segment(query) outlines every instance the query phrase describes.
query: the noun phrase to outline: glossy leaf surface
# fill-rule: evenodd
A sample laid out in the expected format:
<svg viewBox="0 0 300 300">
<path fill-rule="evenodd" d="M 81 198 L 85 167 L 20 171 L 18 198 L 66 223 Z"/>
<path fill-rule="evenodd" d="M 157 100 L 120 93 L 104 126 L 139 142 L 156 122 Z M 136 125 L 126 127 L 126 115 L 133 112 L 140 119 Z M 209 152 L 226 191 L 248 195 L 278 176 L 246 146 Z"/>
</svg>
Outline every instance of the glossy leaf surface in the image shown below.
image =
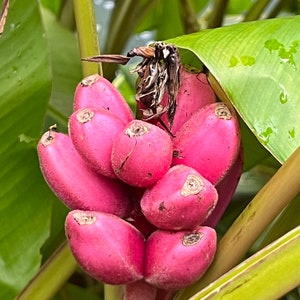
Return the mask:
<svg viewBox="0 0 300 300">
<path fill-rule="evenodd" d="M 196 54 L 213 75 L 248 126 L 258 139 L 280 162 L 284 162 L 295 150 L 300 144 L 300 98 L 298 88 L 300 84 L 300 16 L 244 23 L 215 29 L 175 38 L 168 41 L 182 48 L 190 50 Z"/>
<path fill-rule="evenodd" d="M 48 60 L 47 45 L 44 34 L 37 1 L 24 0 L 26 1 L 11 1 L 5 28 L 0 40 L 0 117 L 1 121 L 0 138 L 0 180 L 1 184 L 0 197 L 0 244 L 0 259 L 1 263 L 0 274 L 0 299 L 12 299 L 25 284 L 29 281 L 39 268 L 41 259 L 40 249 L 49 234 L 51 200 L 53 197 L 43 179 L 40 172 L 36 152 L 36 142 L 39 137 L 51 89 L 50 74 Z"/>
</svg>

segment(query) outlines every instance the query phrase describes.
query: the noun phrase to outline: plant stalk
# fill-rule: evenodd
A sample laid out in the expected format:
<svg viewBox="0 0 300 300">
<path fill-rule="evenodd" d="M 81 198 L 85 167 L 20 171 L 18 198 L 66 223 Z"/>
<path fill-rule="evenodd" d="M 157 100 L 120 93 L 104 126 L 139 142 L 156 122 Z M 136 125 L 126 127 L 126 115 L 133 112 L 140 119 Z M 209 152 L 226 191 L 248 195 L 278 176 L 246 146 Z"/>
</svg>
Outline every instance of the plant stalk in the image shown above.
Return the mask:
<svg viewBox="0 0 300 300">
<path fill-rule="evenodd" d="M 286 1 L 282 0 L 273 0 L 263 13 L 262 16 L 263 19 L 268 19 L 277 17 L 277 16 L 280 12 Z"/>
<path fill-rule="evenodd" d="M 87 57 L 100 54 L 100 50 L 99 46 L 98 35 L 96 28 L 96 23 L 95 18 L 93 0 L 73 0 L 75 18 L 81 57 Z M 88 62 L 83 61 L 82 64 L 83 76 L 85 77 L 97 73 L 102 75 L 102 68 L 101 64 L 92 64 Z"/>
<path fill-rule="evenodd" d="M 189 0 L 180 0 L 180 9 L 182 22 L 184 26 L 184 30 L 185 34 L 196 32 L 200 30 L 200 26 L 198 22 L 197 17 L 195 12 L 191 1 Z"/>
<path fill-rule="evenodd" d="M 42 300 L 52 299 L 60 288 L 62 287 L 71 275 L 73 274 L 77 267 L 77 264 L 72 254 L 67 241 L 65 241 L 49 259 L 45 263 L 37 274 L 32 280 L 18 296 L 14 300 L 23 300 L 44 299 Z"/>
<path fill-rule="evenodd" d="M 123 298 L 123 286 L 121 285 L 113 285 L 105 284 L 104 287 L 104 299 L 107 300 L 122 300 Z"/>
<path fill-rule="evenodd" d="M 213 284 L 208 286 L 188 300 L 220 300 L 243 299 L 252 299 L 255 292 L 255 299 L 278 299 L 296 287 L 300 284 L 299 274 L 300 262 L 300 225 L 279 239 L 255 254 L 221 277 L 216 280 Z M 263 280 L 268 277 L 268 280 Z"/>
<path fill-rule="evenodd" d="M 270 0 L 257 0 L 250 8 L 244 16 L 243 21 L 243 22 L 247 22 L 251 21 L 258 20 L 265 9 L 269 4 L 270 2 Z"/>
<path fill-rule="evenodd" d="M 222 26 L 224 17 L 225 15 L 226 8 L 229 1 L 230 0 L 216 0 L 211 2 L 211 3 L 203 14 L 207 19 L 206 24 L 206 28 L 214 28 Z M 202 23 L 204 22 L 199 22 Z"/>
<path fill-rule="evenodd" d="M 228 230 L 219 243 L 215 258 L 213 263 L 205 275 L 196 283 L 179 292 L 177 296 L 176 300 L 180 300 L 187 299 L 199 291 L 238 264 L 243 258 L 251 246 L 272 221 L 274 220 L 283 209 L 300 191 L 300 146 L 257 194 Z"/>
</svg>

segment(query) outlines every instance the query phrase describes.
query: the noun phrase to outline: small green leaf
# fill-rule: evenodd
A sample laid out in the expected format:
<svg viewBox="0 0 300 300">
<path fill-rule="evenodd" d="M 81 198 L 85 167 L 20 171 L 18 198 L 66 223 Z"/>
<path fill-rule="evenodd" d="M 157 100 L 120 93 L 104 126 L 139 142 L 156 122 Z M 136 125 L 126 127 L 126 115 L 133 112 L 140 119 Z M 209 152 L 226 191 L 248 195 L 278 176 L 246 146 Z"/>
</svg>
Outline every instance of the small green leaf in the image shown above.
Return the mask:
<svg viewBox="0 0 300 300">
<path fill-rule="evenodd" d="M 238 24 L 210 30 L 206 30 L 196 33 L 175 38 L 168 41 L 178 46 L 194 52 L 209 70 L 219 83 L 241 116 L 263 146 L 272 153 L 272 155 L 282 163 L 291 155 L 300 144 L 300 98 L 298 88 L 300 84 L 300 16 L 282 18 Z"/>
</svg>

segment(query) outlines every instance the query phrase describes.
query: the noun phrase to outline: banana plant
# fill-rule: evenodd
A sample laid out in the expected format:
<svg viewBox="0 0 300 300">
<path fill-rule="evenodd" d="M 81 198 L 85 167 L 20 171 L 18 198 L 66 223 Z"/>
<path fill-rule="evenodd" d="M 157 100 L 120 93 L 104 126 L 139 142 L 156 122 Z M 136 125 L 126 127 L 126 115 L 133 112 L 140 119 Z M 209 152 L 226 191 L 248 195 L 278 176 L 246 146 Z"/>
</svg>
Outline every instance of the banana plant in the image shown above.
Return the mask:
<svg viewBox="0 0 300 300">
<path fill-rule="evenodd" d="M 217 225 L 218 239 L 217 251 L 213 263 L 204 275 L 191 285 L 172 294 L 171 299 L 181 300 L 192 299 L 300 299 L 300 219 L 299 215 L 300 167 L 300 99 L 298 91 L 300 84 L 300 4 L 297 0 L 281 1 L 264 0 L 252 1 L 200 1 L 188 0 L 144 1 L 38 0 L 2 0 L 0 16 L 0 121 L 0 175 L 1 181 L 0 202 L 0 236 L 1 246 L 0 299 L 7 299 L 105 299 L 122 299 L 123 287 L 104 284 L 96 281 L 81 271 L 73 257 L 65 238 L 64 223 L 68 210 L 51 191 L 41 174 L 36 149 L 40 136 L 52 125 L 56 123 L 60 132 L 67 132 L 68 119 L 73 110 L 74 89 L 83 77 L 97 73 L 112 81 L 135 110 L 136 79 L 130 72 L 130 66 L 119 66 L 115 64 L 93 64 L 80 59 L 102 53 L 125 54 L 132 37 L 151 32 L 149 42 L 162 41 L 175 45 L 179 50 L 183 62 L 206 70 L 210 84 L 220 100 L 233 107 L 239 116 L 244 153 L 243 174 L 233 199 Z M 104 24 L 106 38 L 99 39 L 96 24 L 102 22 L 105 4 L 114 6 L 109 15 L 109 21 Z"/>
</svg>

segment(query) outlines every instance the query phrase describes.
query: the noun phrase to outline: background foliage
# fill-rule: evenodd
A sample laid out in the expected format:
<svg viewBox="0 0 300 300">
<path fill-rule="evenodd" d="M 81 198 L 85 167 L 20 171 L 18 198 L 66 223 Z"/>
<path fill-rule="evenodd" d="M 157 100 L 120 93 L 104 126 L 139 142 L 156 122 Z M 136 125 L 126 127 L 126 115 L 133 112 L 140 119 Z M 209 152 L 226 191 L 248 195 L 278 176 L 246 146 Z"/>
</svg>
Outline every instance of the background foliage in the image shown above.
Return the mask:
<svg viewBox="0 0 300 300">
<path fill-rule="evenodd" d="M 136 46 L 155 40 L 169 39 L 181 49 L 183 59 L 187 62 L 199 65 L 200 61 L 208 68 L 212 84 L 221 100 L 231 102 L 240 114 L 245 154 L 244 174 L 234 198 L 217 228 L 220 239 L 220 257 L 235 246 L 242 259 L 250 256 L 276 239 L 289 232 L 283 239 L 248 262 L 249 268 L 238 271 L 242 279 L 243 273 L 252 278 L 251 268 L 255 268 L 255 261 L 265 262 L 265 268 L 279 268 L 272 264 L 272 259 L 281 262 L 285 261 L 278 277 L 263 273 L 261 280 L 273 283 L 272 294 L 266 293 L 260 299 L 278 298 L 289 292 L 292 299 L 299 299 L 299 278 L 292 272 L 299 269 L 300 260 L 299 253 L 299 202 L 300 178 L 298 166 L 299 154 L 294 159 L 290 169 L 289 159 L 299 146 L 300 136 L 300 99 L 298 91 L 300 76 L 300 32 L 299 1 L 249 1 L 148 0 L 128 1 L 94 1 L 98 27 L 101 52 L 110 53 L 123 53 Z M 50 125 L 57 123 L 60 131 L 66 132 L 68 117 L 72 111 L 73 94 L 78 81 L 95 68 L 81 66 L 80 57 L 97 54 L 98 40 L 88 31 L 93 23 L 94 15 L 80 16 L 81 24 L 77 12 L 84 12 L 92 1 L 32 0 L 17 1 L 12 0 L 3 33 L 0 38 L 0 121 L 0 178 L 1 182 L 0 199 L 0 299 L 12 299 L 17 296 L 21 299 L 103 299 L 103 287 L 106 291 L 104 299 L 116 299 L 116 289 L 95 282 L 78 270 L 64 243 L 64 220 L 67 210 L 47 187 L 40 173 L 36 151 L 36 145 L 41 135 Z M 119 68 L 116 77 L 116 65 L 104 65 L 103 69 L 104 75 L 115 83 L 134 109 L 135 79 L 129 72 L 130 66 Z M 257 216 L 263 211 L 261 219 L 269 220 L 262 224 L 258 221 L 249 227 L 247 241 L 240 248 L 241 240 L 234 245 L 227 242 L 235 234 L 234 230 L 246 227 L 250 209 L 242 214 L 243 219 L 231 225 L 254 196 L 252 208 Z M 178 295 L 178 300 L 193 295 L 206 286 L 205 280 Z M 260 291 L 259 285 L 251 282 L 242 296 L 251 298 Z M 222 281 L 237 285 L 241 283 L 230 274 Z M 287 171 L 277 172 L 283 162 L 287 162 Z M 270 183 L 262 196 L 259 192 L 266 182 Z M 209 291 L 203 290 L 198 299 L 204 299 Z M 83 37 L 91 37 L 91 46 Z M 272 204 L 269 209 L 265 210 L 265 204 Z M 229 269 L 238 264 L 238 258 Z M 78 32 L 76 36 L 75 18 Z M 220 288 L 220 282 L 214 286 Z"/>
</svg>

